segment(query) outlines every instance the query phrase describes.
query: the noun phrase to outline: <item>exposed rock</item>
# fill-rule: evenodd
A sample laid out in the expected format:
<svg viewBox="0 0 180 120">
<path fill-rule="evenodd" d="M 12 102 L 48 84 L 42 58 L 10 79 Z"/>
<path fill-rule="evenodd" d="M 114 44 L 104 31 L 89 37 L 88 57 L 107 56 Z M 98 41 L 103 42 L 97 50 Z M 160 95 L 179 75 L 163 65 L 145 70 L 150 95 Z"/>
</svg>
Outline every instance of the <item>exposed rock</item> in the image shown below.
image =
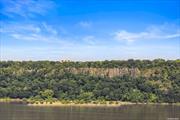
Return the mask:
<svg viewBox="0 0 180 120">
<path fill-rule="evenodd" d="M 104 76 L 113 77 L 118 76 L 129 75 L 133 77 L 136 77 L 141 75 L 141 71 L 137 68 L 66 68 L 65 70 L 68 72 L 75 74 L 86 74 L 99 76 L 106 77 Z"/>
</svg>

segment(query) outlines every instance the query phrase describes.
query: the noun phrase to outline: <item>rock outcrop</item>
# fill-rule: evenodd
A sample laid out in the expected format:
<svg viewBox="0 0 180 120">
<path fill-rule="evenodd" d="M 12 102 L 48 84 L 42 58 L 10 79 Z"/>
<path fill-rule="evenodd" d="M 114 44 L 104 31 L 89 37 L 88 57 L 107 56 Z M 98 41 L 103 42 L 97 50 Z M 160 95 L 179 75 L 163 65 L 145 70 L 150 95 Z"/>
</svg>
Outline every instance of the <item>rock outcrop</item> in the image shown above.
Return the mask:
<svg viewBox="0 0 180 120">
<path fill-rule="evenodd" d="M 65 71 L 68 72 L 75 74 L 86 74 L 96 76 L 100 76 L 104 77 L 106 76 L 111 78 L 112 77 L 127 75 L 129 75 L 133 77 L 136 77 L 141 75 L 141 71 L 137 68 L 66 68 Z"/>
</svg>

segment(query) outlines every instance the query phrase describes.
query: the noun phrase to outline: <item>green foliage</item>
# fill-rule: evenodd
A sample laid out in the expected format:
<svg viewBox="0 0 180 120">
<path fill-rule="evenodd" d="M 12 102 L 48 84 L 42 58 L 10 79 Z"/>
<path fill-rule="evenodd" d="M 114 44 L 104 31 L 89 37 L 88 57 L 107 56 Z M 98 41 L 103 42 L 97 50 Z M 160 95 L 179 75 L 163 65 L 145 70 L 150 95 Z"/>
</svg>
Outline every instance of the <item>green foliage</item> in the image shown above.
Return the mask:
<svg viewBox="0 0 180 120">
<path fill-rule="evenodd" d="M 155 94 L 151 93 L 149 93 L 148 96 L 148 102 L 157 102 L 158 98 Z"/>
<path fill-rule="evenodd" d="M 47 89 L 43 91 L 40 91 L 40 96 L 38 96 L 38 98 L 43 98 L 43 99 L 52 99 L 53 96 L 54 95 L 54 92 L 52 90 Z M 37 96 L 36 96 L 37 97 Z M 41 97 L 40 97 L 41 96 Z"/>
<path fill-rule="evenodd" d="M 144 96 L 142 92 L 138 90 L 134 89 L 130 91 L 123 96 L 123 98 L 125 101 L 138 102 L 143 102 L 144 100 Z"/>
<path fill-rule="evenodd" d="M 82 92 L 78 97 L 79 100 L 83 100 L 89 102 L 93 100 L 93 93 L 91 92 Z"/>
<path fill-rule="evenodd" d="M 4 97 L 14 98 L 18 98 L 31 99 L 31 102 L 43 101 L 52 102 L 57 100 L 61 100 L 65 103 L 72 101 L 76 101 L 76 103 L 82 103 L 94 101 L 99 101 L 99 103 L 105 103 L 105 101 L 120 101 L 143 102 L 180 102 L 180 60 L 170 60 L 166 61 L 162 59 L 157 59 L 152 61 L 148 60 L 131 60 L 125 61 L 116 61 L 118 60 L 110 61 L 82 62 L 63 62 L 41 61 L 34 62 L 30 61 L 25 62 L 1 61 L 0 64 L 0 98 L 6 98 Z M 136 76 L 136 77 L 128 75 L 113 77 L 112 78 L 105 76 L 90 75 L 82 73 L 76 74 L 67 71 L 68 68 L 137 68 L 143 73 L 148 73 L 149 75 L 140 76 Z"/>
</svg>

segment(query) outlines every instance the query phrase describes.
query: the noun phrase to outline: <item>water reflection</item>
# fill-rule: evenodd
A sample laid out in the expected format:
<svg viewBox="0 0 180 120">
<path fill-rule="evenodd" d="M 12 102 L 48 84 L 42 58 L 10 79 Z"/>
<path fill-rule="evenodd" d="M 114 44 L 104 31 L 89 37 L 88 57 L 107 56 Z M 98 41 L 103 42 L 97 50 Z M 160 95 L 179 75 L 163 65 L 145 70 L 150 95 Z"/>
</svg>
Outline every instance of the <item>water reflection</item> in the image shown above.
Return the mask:
<svg viewBox="0 0 180 120">
<path fill-rule="evenodd" d="M 15 104 L 10 104 L 0 103 L 0 120 L 166 120 L 169 118 L 180 118 L 180 106 L 170 105 L 133 105 L 117 107 L 111 108 L 113 107 L 31 107 L 23 105 Z"/>
</svg>

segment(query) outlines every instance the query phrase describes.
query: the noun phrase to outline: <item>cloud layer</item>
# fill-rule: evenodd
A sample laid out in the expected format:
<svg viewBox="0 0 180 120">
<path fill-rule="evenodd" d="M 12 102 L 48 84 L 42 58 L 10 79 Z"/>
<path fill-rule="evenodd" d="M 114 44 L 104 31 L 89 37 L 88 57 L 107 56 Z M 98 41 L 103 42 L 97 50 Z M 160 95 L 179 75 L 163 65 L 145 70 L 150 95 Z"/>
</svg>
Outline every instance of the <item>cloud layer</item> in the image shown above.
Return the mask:
<svg viewBox="0 0 180 120">
<path fill-rule="evenodd" d="M 39 1 L 33 0 L 1 0 L 2 7 L 1 9 L 1 13 L 5 15 L 10 17 L 14 17 L 16 15 L 27 18 L 30 17 L 35 17 L 37 15 L 45 15 L 48 11 L 49 10 L 55 6 L 55 3 L 53 1 L 47 0 L 37 0 Z"/>
<path fill-rule="evenodd" d="M 171 25 L 165 24 L 167 25 L 156 26 L 152 26 L 148 27 L 145 31 L 139 32 L 129 32 L 125 30 L 123 30 L 119 31 L 114 34 L 114 38 L 120 41 L 124 41 L 129 43 L 139 40 L 161 40 L 170 39 L 179 38 L 180 36 L 180 31 L 176 25 L 177 28 L 173 29 Z"/>
</svg>

